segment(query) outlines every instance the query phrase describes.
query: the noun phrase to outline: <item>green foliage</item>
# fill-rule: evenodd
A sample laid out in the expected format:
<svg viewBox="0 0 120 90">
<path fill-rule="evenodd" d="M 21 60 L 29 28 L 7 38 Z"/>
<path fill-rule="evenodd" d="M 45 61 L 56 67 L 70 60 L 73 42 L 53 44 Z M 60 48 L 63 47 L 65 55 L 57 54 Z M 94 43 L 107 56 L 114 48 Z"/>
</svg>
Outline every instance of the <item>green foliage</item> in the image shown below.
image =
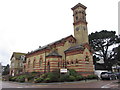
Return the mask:
<svg viewBox="0 0 120 90">
<path fill-rule="evenodd" d="M 99 77 L 96 75 L 89 75 L 85 78 L 88 79 L 97 79 Z"/>
<path fill-rule="evenodd" d="M 45 78 L 44 82 L 48 82 L 46 83 L 52 82 L 50 78 Z"/>
<path fill-rule="evenodd" d="M 9 77 L 9 81 L 14 81 L 21 82 L 25 82 L 26 75 L 19 75 L 21 76 L 17 76 Z"/>
<path fill-rule="evenodd" d="M 84 80 L 84 76 L 79 75 L 75 77 L 77 78 L 76 79 L 77 81 Z"/>
<path fill-rule="evenodd" d="M 64 81 L 68 81 L 69 75 L 65 74 L 61 75 L 60 74 L 60 78 L 59 81 L 64 82 Z"/>
<path fill-rule="evenodd" d="M 15 77 L 9 77 L 9 81 L 16 81 L 17 77 L 18 76 L 13 76 Z"/>
<path fill-rule="evenodd" d="M 73 69 L 69 69 L 69 75 L 77 77 L 75 76 L 78 76 L 78 73 Z"/>
<path fill-rule="evenodd" d="M 118 47 L 114 48 L 114 52 L 117 53 L 115 55 L 116 65 L 120 65 L 120 44 Z M 120 42 L 119 41 L 119 43 L 120 43 Z"/>
<path fill-rule="evenodd" d="M 66 81 L 75 81 L 77 79 L 73 76 L 69 76 L 68 80 Z"/>
<path fill-rule="evenodd" d="M 97 57 L 103 58 L 104 62 L 104 68 L 107 70 L 111 70 L 112 68 L 113 63 L 114 65 L 114 59 L 115 61 L 114 57 L 115 53 L 112 51 L 108 53 L 109 49 L 109 47 L 116 43 L 116 41 L 118 37 L 116 34 L 115 36 L 116 32 L 115 31 L 111 31 L 103 30 L 99 32 L 91 33 L 89 36 L 89 41 L 91 46 L 94 50 L 94 53 L 96 56 Z"/>
<path fill-rule="evenodd" d="M 4 72 L 3 70 L 2 75 L 8 75 L 9 73 L 9 65 L 8 63 L 6 67 L 5 65 Z"/>
<path fill-rule="evenodd" d="M 39 77 L 40 78 L 35 78 L 34 81 L 35 83 L 39 83 L 43 81 L 43 78 Z"/>
<path fill-rule="evenodd" d="M 16 81 L 21 82 L 25 82 L 26 75 L 21 75 L 17 77 L 16 80 Z"/>
<path fill-rule="evenodd" d="M 44 82 L 57 82 L 60 76 L 60 73 L 56 72 L 51 72 L 44 74 L 39 77 L 41 77 L 45 79 Z"/>
<path fill-rule="evenodd" d="M 30 79 L 36 83 L 44 82 L 48 83 L 53 82 L 58 82 L 58 81 L 62 82 L 69 81 L 67 82 L 74 81 L 78 81 L 86 79 L 96 79 L 96 75 L 90 75 L 85 78 L 85 77 L 78 74 L 77 73 L 75 70 L 72 69 L 68 71 L 70 72 L 65 74 L 61 74 L 58 72 L 51 72 L 43 74 L 40 76 L 39 76 L 36 74 L 32 75 L 34 74 L 29 74 L 16 76 L 12 77 L 9 78 L 10 81 L 25 82 L 26 77 L 28 79 Z"/>
<path fill-rule="evenodd" d="M 44 73 L 46 74 L 43 74 L 39 77 L 43 78 L 46 78 L 48 74 L 49 73 Z"/>
</svg>

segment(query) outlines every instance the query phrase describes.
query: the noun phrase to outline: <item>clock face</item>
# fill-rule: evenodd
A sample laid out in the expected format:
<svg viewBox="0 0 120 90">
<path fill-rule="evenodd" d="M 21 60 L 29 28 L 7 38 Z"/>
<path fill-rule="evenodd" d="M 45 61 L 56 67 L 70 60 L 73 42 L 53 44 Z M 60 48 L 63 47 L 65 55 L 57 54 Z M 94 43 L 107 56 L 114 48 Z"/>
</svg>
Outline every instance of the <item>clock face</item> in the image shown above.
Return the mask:
<svg viewBox="0 0 120 90">
<path fill-rule="evenodd" d="M 79 29 L 79 27 L 76 27 L 77 32 Z"/>
</svg>

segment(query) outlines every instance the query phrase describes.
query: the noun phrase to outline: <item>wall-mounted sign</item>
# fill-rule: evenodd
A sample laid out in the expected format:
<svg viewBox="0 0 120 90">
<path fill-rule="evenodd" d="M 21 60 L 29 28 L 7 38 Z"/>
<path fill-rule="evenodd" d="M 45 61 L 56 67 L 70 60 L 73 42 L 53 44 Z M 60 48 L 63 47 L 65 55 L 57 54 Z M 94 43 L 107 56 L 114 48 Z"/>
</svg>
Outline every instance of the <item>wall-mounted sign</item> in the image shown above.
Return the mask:
<svg viewBox="0 0 120 90">
<path fill-rule="evenodd" d="M 69 71 L 66 69 L 60 69 L 60 73 L 67 73 Z"/>
</svg>

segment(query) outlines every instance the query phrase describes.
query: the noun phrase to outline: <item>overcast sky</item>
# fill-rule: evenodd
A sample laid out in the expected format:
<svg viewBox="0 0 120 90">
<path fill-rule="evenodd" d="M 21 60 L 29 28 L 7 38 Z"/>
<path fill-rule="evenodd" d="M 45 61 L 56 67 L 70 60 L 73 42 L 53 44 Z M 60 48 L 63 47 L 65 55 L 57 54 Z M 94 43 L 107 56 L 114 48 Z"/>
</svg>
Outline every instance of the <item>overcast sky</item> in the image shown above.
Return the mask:
<svg viewBox="0 0 120 90">
<path fill-rule="evenodd" d="M 0 61 L 1 59 L 3 65 L 9 64 L 10 62 L 10 58 L 13 52 L 21 52 L 26 53 L 36 49 L 40 46 L 43 46 L 50 43 L 65 37 L 72 34 L 73 36 L 73 13 L 71 9 L 74 6 L 79 3 L 81 3 L 87 7 L 86 13 L 87 13 L 88 30 L 89 34 L 92 32 L 104 30 L 112 30 L 117 32 L 118 34 L 118 1 L 120 0 L 0 0 Z"/>
</svg>

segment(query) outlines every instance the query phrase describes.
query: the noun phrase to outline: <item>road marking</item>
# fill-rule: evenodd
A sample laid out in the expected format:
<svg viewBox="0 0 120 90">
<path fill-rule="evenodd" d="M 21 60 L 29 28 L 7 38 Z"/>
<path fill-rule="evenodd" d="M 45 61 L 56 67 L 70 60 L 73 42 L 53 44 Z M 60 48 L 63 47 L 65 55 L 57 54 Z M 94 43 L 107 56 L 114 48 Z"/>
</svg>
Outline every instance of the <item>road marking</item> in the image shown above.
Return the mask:
<svg viewBox="0 0 120 90">
<path fill-rule="evenodd" d="M 16 87 L 19 88 L 24 88 L 22 87 Z"/>
<path fill-rule="evenodd" d="M 110 88 L 109 85 L 111 84 L 108 84 L 101 87 L 102 88 Z"/>
<path fill-rule="evenodd" d="M 110 83 L 105 85 L 100 88 L 107 88 L 115 87 L 119 86 L 111 83 L 113 82 Z"/>
</svg>

